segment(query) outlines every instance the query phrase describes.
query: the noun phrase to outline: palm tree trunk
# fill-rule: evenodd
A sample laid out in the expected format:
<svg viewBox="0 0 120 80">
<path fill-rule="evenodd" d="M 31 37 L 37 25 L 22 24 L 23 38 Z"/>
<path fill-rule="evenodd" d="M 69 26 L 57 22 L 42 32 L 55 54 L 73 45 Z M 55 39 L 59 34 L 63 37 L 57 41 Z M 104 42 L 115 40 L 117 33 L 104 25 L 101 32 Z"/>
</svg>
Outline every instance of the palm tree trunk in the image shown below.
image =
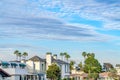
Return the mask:
<svg viewBox="0 0 120 80">
<path fill-rule="evenodd" d="M 18 56 L 16 54 L 16 62 L 18 60 Z"/>
<path fill-rule="evenodd" d="M 19 57 L 19 61 L 21 61 L 21 57 Z"/>
<path fill-rule="evenodd" d="M 16 59 L 18 62 L 18 56 L 16 54 Z"/>
</svg>

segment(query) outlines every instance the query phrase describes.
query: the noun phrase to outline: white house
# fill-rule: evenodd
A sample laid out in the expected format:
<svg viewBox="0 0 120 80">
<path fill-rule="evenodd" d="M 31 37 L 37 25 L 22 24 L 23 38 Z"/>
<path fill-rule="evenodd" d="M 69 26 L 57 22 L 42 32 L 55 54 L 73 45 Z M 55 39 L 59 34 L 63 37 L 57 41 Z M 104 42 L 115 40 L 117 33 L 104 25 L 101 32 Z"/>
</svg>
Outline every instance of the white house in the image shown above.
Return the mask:
<svg viewBox="0 0 120 80">
<path fill-rule="evenodd" d="M 55 63 L 60 67 L 61 71 L 61 76 L 62 80 L 64 78 L 69 78 L 70 76 L 70 67 L 68 66 L 70 66 L 68 62 L 58 59 L 57 60 L 57 55 L 52 56 L 52 54 L 46 54 L 46 66 L 48 70 L 48 66 L 49 66 L 53 63 Z"/>
<path fill-rule="evenodd" d="M 28 73 L 26 66 L 27 65 L 18 61 L 12 61 L 8 62 L 4 61 L 1 61 L 0 64 L 0 68 L 4 70 L 6 72 L 12 76 L 6 79 L 11 80 L 37 80 L 37 75 L 35 75 Z"/>
<path fill-rule="evenodd" d="M 49 66 L 53 63 L 55 63 L 60 67 L 61 71 L 61 76 L 62 80 L 64 78 L 69 78 L 70 73 L 69 64 L 69 63 L 59 59 L 57 59 L 57 55 L 52 56 L 52 54 L 46 54 L 46 59 L 40 58 L 39 56 L 35 56 L 26 61 L 27 66 L 29 73 L 33 73 L 39 75 L 39 80 L 47 80 L 46 75 L 46 70 L 48 69 L 48 65 Z"/>
<path fill-rule="evenodd" d="M 45 75 L 46 69 L 46 63 L 45 59 L 43 59 L 37 56 L 35 56 L 26 61 L 27 68 L 29 72 L 29 73 L 38 75 L 38 79 L 41 80 L 46 80 L 46 73 Z"/>
<path fill-rule="evenodd" d="M 81 71 L 80 68 L 76 67 L 75 66 L 73 70 L 71 70 L 71 73 L 70 78 L 74 79 L 75 80 L 86 80 L 88 76 L 88 74 L 83 71 Z M 78 70 L 78 69 L 79 69 L 79 70 Z"/>
</svg>

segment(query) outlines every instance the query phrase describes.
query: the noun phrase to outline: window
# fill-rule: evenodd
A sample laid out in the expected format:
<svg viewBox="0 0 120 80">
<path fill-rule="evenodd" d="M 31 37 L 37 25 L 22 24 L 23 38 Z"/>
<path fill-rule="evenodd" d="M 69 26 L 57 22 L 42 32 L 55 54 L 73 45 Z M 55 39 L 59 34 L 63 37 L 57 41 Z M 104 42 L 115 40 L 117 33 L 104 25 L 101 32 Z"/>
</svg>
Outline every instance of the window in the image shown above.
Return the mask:
<svg viewBox="0 0 120 80">
<path fill-rule="evenodd" d="M 67 63 L 65 66 L 65 71 L 66 73 L 69 72 L 69 65 Z"/>
<path fill-rule="evenodd" d="M 15 63 L 11 63 L 11 67 L 13 68 L 17 68 L 15 67 L 19 65 Z"/>
<path fill-rule="evenodd" d="M 65 65 L 65 72 L 67 72 L 67 65 Z"/>
<path fill-rule="evenodd" d="M 2 64 L 1 62 L 2 68 L 8 68 L 10 64 L 6 62 L 2 62 Z"/>
<path fill-rule="evenodd" d="M 23 69 L 27 66 L 26 65 L 22 63 L 18 65 L 20 66 L 19 67 L 22 69 Z"/>
<path fill-rule="evenodd" d="M 62 70 L 62 65 L 60 65 L 60 69 Z"/>
<path fill-rule="evenodd" d="M 44 64 L 42 64 L 42 71 L 44 71 Z"/>
</svg>

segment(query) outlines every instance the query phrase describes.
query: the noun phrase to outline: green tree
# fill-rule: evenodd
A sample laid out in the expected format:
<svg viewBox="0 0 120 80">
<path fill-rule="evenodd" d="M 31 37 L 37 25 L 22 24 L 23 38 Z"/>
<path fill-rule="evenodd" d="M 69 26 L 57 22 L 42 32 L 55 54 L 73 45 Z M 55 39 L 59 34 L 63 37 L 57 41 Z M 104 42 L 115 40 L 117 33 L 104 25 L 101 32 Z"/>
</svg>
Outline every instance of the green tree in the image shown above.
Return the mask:
<svg viewBox="0 0 120 80">
<path fill-rule="evenodd" d="M 53 54 L 51 52 L 47 52 L 46 54 Z"/>
<path fill-rule="evenodd" d="M 93 53 L 91 53 L 91 57 L 95 57 L 95 54 Z"/>
<path fill-rule="evenodd" d="M 82 57 L 83 55 L 84 59 L 86 58 L 87 54 L 86 52 L 82 52 Z"/>
<path fill-rule="evenodd" d="M 83 65 L 81 61 L 78 65 L 79 68 L 80 66 L 80 70 L 83 71 Z"/>
<path fill-rule="evenodd" d="M 64 53 L 61 52 L 60 54 L 62 61 L 63 59 Z"/>
<path fill-rule="evenodd" d="M 49 67 L 47 71 L 47 78 L 49 78 L 51 80 L 59 80 L 61 75 L 61 71 L 59 67 L 55 64 L 53 64 L 50 66 Z"/>
<path fill-rule="evenodd" d="M 89 78 L 97 78 L 95 76 L 98 76 L 98 73 L 100 73 L 102 71 L 102 67 L 101 64 L 98 62 L 98 60 L 96 59 L 93 56 L 89 56 L 86 59 L 84 63 L 84 72 L 88 73 L 89 76 Z M 93 76 L 94 75 L 94 76 Z"/>
<path fill-rule="evenodd" d="M 65 54 L 66 61 L 67 59 L 67 62 L 70 57 L 70 55 L 68 54 L 66 56 Z"/>
<path fill-rule="evenodd" d="M 70 61 L 70 71 L 74 69 L 74 67 L 75 61 Z"/>
<path fill-rule="evenodd" d="M 87 57 L 91 57 L 91 53 L 89 53 L 88 52 Z"/>
<path fill-rule="evenodd" d="M 21 61 L 22 53 L 20 52 L 18 53 L 19 61 Z"/>
<path fill-rule="evenodd" d="M 29 55 L 28 54 L 27 52 L 23 52 L 23 54 L 22 55 L 25 60 L 27 59 L 25 58 Z"/>
<path fill-rule="evenodd" d="M 64 54 L 64 56 L 68 54 L 67 52 L 62 53 Z"/>
<path fill-rule="evenodd" d="M 16 60 L 18 60 L 19 52 L 20 51 L 16 50 L 14 51 L 14 55 L 16 55 Z"/>
<path fill-rule="evenodd" d="M 68 59 L 70 58 L 70 55 L 66 52 L 63 53 L 68 63 Z"/>
</svg>

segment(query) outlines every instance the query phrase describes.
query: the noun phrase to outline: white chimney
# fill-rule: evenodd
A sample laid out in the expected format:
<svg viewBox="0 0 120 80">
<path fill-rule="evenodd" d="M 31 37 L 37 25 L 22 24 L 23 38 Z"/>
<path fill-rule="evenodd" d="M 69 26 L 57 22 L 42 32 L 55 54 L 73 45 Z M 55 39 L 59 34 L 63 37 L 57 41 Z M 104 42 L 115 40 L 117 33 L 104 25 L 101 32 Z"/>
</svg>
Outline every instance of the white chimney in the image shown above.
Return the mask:
<svg viewBox="0 0 120 80">
<path fill-rule="evenodd" d="M 51 52 L 47 52 L 46 55 L 46 69 L 48 69 L 48 68 L 52 63 L 52 53 Z"/>
</svg>

